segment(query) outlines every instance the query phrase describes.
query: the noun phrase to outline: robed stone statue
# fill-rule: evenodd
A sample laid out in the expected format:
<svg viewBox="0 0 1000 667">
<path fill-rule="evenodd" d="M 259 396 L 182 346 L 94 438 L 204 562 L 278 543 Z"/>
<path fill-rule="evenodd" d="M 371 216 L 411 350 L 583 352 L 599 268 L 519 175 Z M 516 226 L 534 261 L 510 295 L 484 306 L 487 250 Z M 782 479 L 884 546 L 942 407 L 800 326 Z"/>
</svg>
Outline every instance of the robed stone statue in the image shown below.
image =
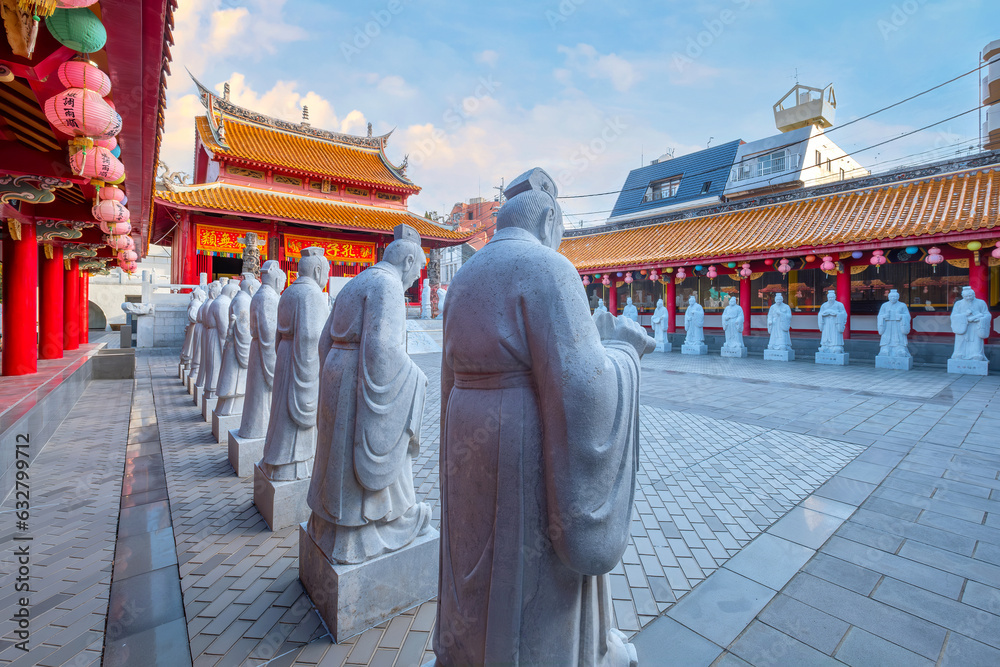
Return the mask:
<svg viewBox="0 0 1000 667">
<path fill-rule="evenodd" d="M 792 315 L 790 307 L 785 303 L 782 295 L 777 293 L 773 305 L 768 309 L 767 328 L 770 335 L 767 349 L 780 351 L 791 350 L 790 327 Z"/>
<path fill-rule="evenodd" d="M 210 347 L 209 342 L 209 334 L 208 329 L 209 315 L 212 304 L 220 295 L 222 290 L 222 283 L 218 281 L 214 281 L 208 285 L 208 296 L 200 309 L 197 317 L 202 326 L 201 337 L 201 343 L 199 369 L 195 384 L 198 388 L 204 388 L 206 381 L 206 373 L 208 368 L 207 359 L 208 351 Z"/>
<path fill-rule="evenodd" d="M 324 328 L 320 343 L 320 357 L 323 361 L 319 400 L 317 450 L 308 499 L 312 512 L 306 531 L 331 562 L 359 563 L 404 547 L 429 528 L 431 509 L 426 503 L 416 502 L 411 461 L 416 455 L 428 379 L 405 351 L 405 290 L 414 282 L 426 262 L 417 231 L 402 224 L 396 230 L 396 239 L 386 248 L 382 261 L 365 270 L 345 285 Z"/>
<path fill-rule="evenodd" d="M 229 308 L 229 325 L 225 343 L 223 349 L 222 362 L 217 389 L 219 400 L 215 413 L 218 417 L 241 414 L 246 390 L 247 372 L 252 337 L 250 329 L 250 304 L 261 283 L 255 279 L 255 274 L 248 271 L 243 273 L 238 293 L 232 298 Z"/>
<path fill-rule="evenodd" d="M 622 314 L 626 317 L 638 323 L 639 319 L 639 316 L 637 308 L 633 303 L 632 297 L 627 297 L 627 302 Z"/>
<path fill-rule="evenodd" d="M 593 314 L 596 316 L 597 314 L 602 312 L 607 313 L 609 312 L 602 298 L 598 298 L 597 306 L 595 309 Z"/>
<path fill-rule="evenodd" d="M 700 345 L 704 344 L 704 336 L 703 329 L 705 316 L 703 307 L 697 301 L 695 296 L 691 294 L 685 314 L 684 326 L 686 333 L 684 345 Z"/>
<path fill-rule="evenodd" d="M 187 324 L 181 356 L 181 362 L 188 371 L 188 374 L 196 373 L 200 365 L 200 346 L 201 326 L 198 320 L 198 313 L 203 304 L 206 297 L 205 291 L 200 286 L 193 289 L 187 311 Z"/>
<path fill-rule="evenodd" d="M 247 385 L 240 428 L 238 434 L 241 439 L 256 439 L 265 437 L 269 420 L 276 356 L 275 345 L 279 294 L 287 279 L 277 260 L 267 260 L 261 268 L 261 286 L 251 300 L 249 310 L 249 327 L 251 338 L 247 364 Z"/>
<path fill-rule="evenodd" d="M 985 339 L 989 336 L 991 316 L 984 300 L 977 298 L 974 291 L 971 287 L 967 286 L 962 288 L 962 298 L 954 303 L 950 317 L 952 331 L 955 335 L 955 346 L 951 360 L 986 361 L 984 350 Z"/>
<path fill-rule="evenodd" d="M 329 273 L 329 264 L 325 257 L 323 248 L 312 247 L 303 249 L 298 265 L 299 276 L 281 295 L 278 306 L 276 334 L 276 355 L 272 401 L 263 457 L 258 465 L 262 473 L 270 480 L 276 482 L 308 479 L 312 470 L 316 439 L 316 419 L 320 375 L 319 340 L 328 312 L 327 298 L 321 289 Z"/>
<path fill-rule="evenodd" d="M 639 359 L 656 344 L 635 321 L 605 313 L 591 314 L 576 268 L 557 251 L 563 231 L 555 183 L 537 168 L 515 179 L 505 192 L 508 200 L 499 212 L 496 235 L 466 263 L 451 284 L 444 329 L 441 381 L 441 570 L 434 646 L 438 666 L 519 664 L 627 666 L 636 662 L 634 649 L 613 626 L 608 572 L 619 563 L 628 541 L 638 457 L 638 405 Z"/>
<path fill-rule="evenodd" d="M 725 341 L 723 348 L 732 352 L 736 352 L 740 351 L 745 347 L 743 339 L 743 331 L 745 320 L 745 315 L 741 306 L 735 298 L 730 297 L 727 305 L 722 314 L 722 324 L 725 336 Z"/>
<path fill-rule="evenodd" d="M 836 292 L 832 290 L 827 292 L 827 301 L 821 305 L 818 315 L 818 322 L 821 333 L 821 339 L 819 349 L 820 353 L 840 354 L 844 353 L 844 332 L 847 320 L 847 313 L 844 305 L 836 299 Z"/>
<path fill-rule="evenodd" d="M 220 294 L 213 302 L 204 321 L 207 349 L 204 357 L 206 365 L 206 379 L 204 387 L 204 397 L 209 398 L 215 397 L 222 364 L 224 342 L 228 333 L 229 321 L 229 308 L 233 297 L 239 290 L 239 285 L 229 282 L 222 289 Z"/>
<path fill-rule="evenodd" d="M 905 358 L 912 356 L 908 350 L 907 337 L 911 329 L 911 317 L 908 307 L 899 301 L 899 294 L 897 290 L 893 289 L 889 292 L 888 299 L 880 308 L 877 320 L 877 329 L 880 336 L 880 355 Z"/>
<path fill-rule="evenodd" d="M 651 318 L 651 324 L 654 334 L 654 339 L 656 343 L 655 351 L 663 351 L 665 339 L 669 311 L 664 305 L 663 299 L 659 299 L 655 310 Z"/>
</svg>

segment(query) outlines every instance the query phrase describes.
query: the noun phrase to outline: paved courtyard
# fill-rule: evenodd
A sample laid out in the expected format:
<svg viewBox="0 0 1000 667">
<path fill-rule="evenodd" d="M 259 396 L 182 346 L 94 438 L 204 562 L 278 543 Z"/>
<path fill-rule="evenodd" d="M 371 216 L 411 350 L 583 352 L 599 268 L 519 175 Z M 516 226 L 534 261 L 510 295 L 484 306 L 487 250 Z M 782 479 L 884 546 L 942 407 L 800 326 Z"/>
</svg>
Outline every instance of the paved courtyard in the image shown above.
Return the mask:
<svg viewBox="0 0 1000 667">
<path fill-rule="evenodd" d="M 885 371 L 862 365 L 838 367 L 674 355 L 654 354 L 644 359 L 641 395 L 641 465 L 629 546 L 610 578 L 618 626 L 634 637 L 643 665 L 848 664 L 865 665 L 1000 665 L 1000 377 L 949 376 L 943 370 Z M 105 664 L 130 664 L 128 650 L 154 649 L 162 664 L 182 664 L 185 637 L 195 665 L 419 665 L 433 655 L 428 651 L 435 610 L 432 601 L 340 644 L 332 643 L 297 579 L 297 533 L 291 528 L 271 533 L 252 504 L 252 480 L 234 477 L 224 444 L 218 444 L 176 377 L 176 354 L 139 355 L 136 382 L 94 381 L 32 467 L 34 553 L 31 652 L 17 650 L 11 620 L 0 623 L 0 661 L 20 665 L 99 664 L 105 639 Z M 438 509 L 439 354 L 414 355 L 430 380 L 423 430 L 423 449 L 414 466 L 418 494 Z M 0 509 L 0 580 L 7 608 L 13 608 L 13 496 Z"/>
</svg>

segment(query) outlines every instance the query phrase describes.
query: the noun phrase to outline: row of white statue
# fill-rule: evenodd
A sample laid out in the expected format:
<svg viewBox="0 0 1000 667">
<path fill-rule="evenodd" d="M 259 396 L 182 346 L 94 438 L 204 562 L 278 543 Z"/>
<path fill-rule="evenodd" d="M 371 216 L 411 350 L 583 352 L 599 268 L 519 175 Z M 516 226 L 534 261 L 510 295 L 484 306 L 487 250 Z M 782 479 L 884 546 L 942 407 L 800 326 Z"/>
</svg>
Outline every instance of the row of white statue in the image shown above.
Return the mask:
<svg viewBox="0 0 1000 667">
<path fill-rule="evenodd" d="M 418 233 L 400 225 L 382 260 L 347 283 L 330 310 L 320 287 L 328 265 L 319 247 L 303 250 L 298 279 L 278 296 L 285 277 L 273 260 L 262 266 L 262 286 L 245 273 L 241 285 L 216 283 L 193 293 L 181 365 L 203 404 L 218 396 L 216 411 L 243 412 L 239 427 L 230 431 L 230 450 L 264 441 L 254 472 L 254 501 L 273 528 L 285 521 L 299 522 L 299 577 L 336 640 L 347 638 L 437 594 L 438 614 L 433 643 L 438 665 L 493 664 L 548 664 L 622 667 L 638 665 L 635 649 L 613 625 L 609 571 L 619 563 L 628 542 L 638 460 L 638 392 L 641 357 L 656 344 L 632 318 L 592 315 L 573 265 L 557 251 L 564 227 L 554 182 L 544 171 L 534 168 L 508 185 L 493 239 L 467 263 L 451 283 L 445 308 L 441 379 L 441 536 L 430 524 L 430 506 L 416 500 L 411 463 L 419 451 L 427 378 L 405 351 L 405 291 L 425 264 Z"/>
<path fill-rule="evenodd" d="M 971 287 L 963 287 L 961 299 L 954 304 L 950 318 L 952 331 L 955 335 L 954 350 L 948 365 L 948 372 L 985 375 L 989 372 L 984 343 L 989 334 L 991 316 L 985 301 L 978 299 Z M 911 329 L 911 318 L 908 307 L 899 301 L 899 292 L 893 288 L 879 310 L 877 325 L 880 336 L 880 350 L 876 358 L 876 368 L 911 370 L 913 359 L 908 347 L 907 337 Z M 829 292 L 817 315 L 820 343 L 814 362 L 819 364 L 846 365 L 849 361 L 849 354 L 845 352 L 844 333 L 848 317 L 843 304 L 838 301 L 834 290 Z M 792 312 L 779 293 L 767 314 L 767 329 L 770 337 L 764 355 L 765 360 L 790 361 L 795 358 L 790 335 Z M 721 316 L 725 339 L 720 351 L 722 357 L 746 357 L 748 352 L 743 340 L 745 318 L 744 309 L 731 297 Z M 685 354 L 707 354 L 704 333 L 705 312 L 692 295 L 684 318 L 685 338 L 681 351 Z M 672 348 L 666 337 L 668 311 L 661 298 L 650 320 L 657 351 L 669 352 Z M 639 322 L 638 311 L 629 297 L 623 311 L 623 317 Z M 609 312 L 600 298 L 593 315 Z"/>
</svg>

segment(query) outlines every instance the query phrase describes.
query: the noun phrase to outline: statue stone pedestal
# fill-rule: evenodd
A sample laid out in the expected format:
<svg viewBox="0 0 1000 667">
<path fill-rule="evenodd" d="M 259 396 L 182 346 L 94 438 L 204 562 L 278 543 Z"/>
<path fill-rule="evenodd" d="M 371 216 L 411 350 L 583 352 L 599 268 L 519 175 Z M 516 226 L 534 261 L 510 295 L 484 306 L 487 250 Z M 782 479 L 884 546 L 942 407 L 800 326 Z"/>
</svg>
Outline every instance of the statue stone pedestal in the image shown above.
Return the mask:
<svg viewBox="0 0 1000 667">
<path fill-rule="evenodd" d="M 228 459 L 236 475 L 241 478 L 254 474 L 255 464 L 263 458 L 265 438 L 242 438 L 238 435 L 239 425 L 228 431 Z"/>
<path fill-rule="evenodd" d="M 875 367 L 878 369 L 903 370 L 910 371 L 913 366 L 913 360 L 912 356 L 904 357 L 884 355 L 878 354 L 875 358 Z"/>
<path fill-rule="evenodd" d="M 215 410 L 212 414 L 212 433 L 218 443 L 227 442 L 229 430 L 239 430 L 241 424 L 242 414 L 225 415 L 219 416 Z M 256 460 L 260 460 L 259 456 Z"/>
<path fill-rule="evenodd" d="M 184 381 L 185 377 L 185 373 L 187 372 L 187 366 L 184 362 L 180 362 L 178 366 L 178 378 Z"/>
<path fill-rule="evenodd" d="M 707 344 L 688 344 L 686 343 L 681 345 L 681 353 L 688 355 L 708 355 L 708 348 Z"/>
<path fill-rule="evenodd" d="M 255 505 L 271 530 L 274 531 L 307 521 L 311 513 L 307 501 L 310 479 L 276 482 L 269 479 L 255 462 L 254 467 L 254 484 L 253 499 Z"/>
<path fill-rule="evenodd" d="M 185 378 L 184 382 L 186 390 L 189 395 L 193 395 L 194 384 L 194 380 L 193 380 L 190 375 Z"/>
<path fill-rule="evenodd" d="M 212 423 L 212 415 L 216 407 L 218 400 L 218 396 L 213 396 L 209 398 L 202 397 L 201 406 L 202 417 L 206 423 Z"/>
<path fill-rule="evenodd" d="M 746 358 L 748 355 L 748 351 L 745 345 L 738 348 L 726 348 L 725 346 L 721 348 L 720 353 L 721 357 L 730 358 Z"/>
<path fill-rule="evenodd" d="M 948 359 L 947 372 L 951 374 L 965 374 L 986 376 L 989 372 L 989 362 L 986 360 L 974 360 Z"/>
<path fill-rule="evenodd" d="M 845 366 L 849 364 L 849 353 L 831 353 L 817 352 L 815 355 L 815 364 L 832 365 L 838 365 Z"/>
<path fill-rule="evenodd" d="M 194 384 L 192 393 L 193 401 L 194 405 L 200 410 L 202 406 L 203 402 L 203 387 L 199 387 Z"/>
<path fill-rule="evenodd" d="M 436 596 L 439 568 L 439 532 L 432 528 L 406 547 L 359 564 L 333 564 L 308 534 L 305 522 L 299 526 L 299 578 L 336 643 L 354 636 Z"/>
<path fill-rule="evenodd" d="M 764 360 L 773 361 L 780 361 L 784 362 L 793 361 L 795 358 L 794 350 L 779 350 L 765 349 L 763 356 Z"/>
</svg>

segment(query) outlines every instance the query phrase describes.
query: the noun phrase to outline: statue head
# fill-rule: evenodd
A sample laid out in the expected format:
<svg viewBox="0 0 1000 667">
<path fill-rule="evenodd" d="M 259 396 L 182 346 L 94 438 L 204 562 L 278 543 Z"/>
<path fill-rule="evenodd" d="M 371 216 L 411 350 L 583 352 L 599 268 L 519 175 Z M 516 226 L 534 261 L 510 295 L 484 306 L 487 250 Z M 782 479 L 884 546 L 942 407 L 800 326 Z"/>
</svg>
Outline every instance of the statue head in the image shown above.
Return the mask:
<svg viewBox="0 0 1000 667">
<path fill-rule="evenodd" d="M 663 307 L 664 305 L 664 301 L 662 298 L 657 300 L 657 308 Z"/>
<path fill-rule="evenodd" d="M 318 247 L 310 247 L 302 250 L 298 266 L 299 278 L 306 277 L 315 282 L 318 286 L 322 287 L 329 273 L 329 263 L 325 257 L 325 249 Z"/>
<path fill-rule="evenodd" d="M 633 301 L 631 297 L 627 297 L 627 305 L 632 305 L 633 303 Z"/>
<path fill-rule="evenodd" d="M 209 298 L 212 299 L 218 298 L 221 293 L 223 284 L 219 281 L 213 281 L 209 286 Z"/>
<path fill-rule="evenodd" d="M 891 289 L 888 295 L 888 300 L 893 303 L 898 302 L 899 298 L 899 292 L 895 289 Z"/>
<path fill-rule="evenodd" d="M 517 227 L 527 231 L 537 238 L 544 245 L 554 250 L 558 248 L 562 240 L 563 226 L 561 209 L 557 201 L 557 189 L 555 183 L 545 171 L 539 168 L 534 168 L 514 179 L 504 192 L 507 201 L 500 209 L 496 225 L 498 230 L 510 227 Z"/>
<path fill-rule="evenodd" d="M 194 301 L 203 302 L 206 298 L 206 294 L 205 290 L 200 286 L 192 289 L 192 297 Z"/>
<path fill-rule="evenodd" d="M 692 294 L 689 298 L 689 305 L 694 305 L 697 303 L 695 295 Z"/>
<path fill-rule="evenodd" d="M 394 241 L 387 246 L 383 255 L 383 262 L 390 264 L 399 272 L 401 282 L 404 288 L 409 288 L 419 276 L 426 263 L 426 258 L 420 244 L 403 238 Z M 429 279 L 424 280 L 424 289 L 429 289 Z"/>
<path fill-rule="evenodd" d="M 280 286 L 286 282 L 286 275 L 280 267 L 280 263 L 276 260 L 267 260 L 261 268 L 261 277 L 263 284 L 268 286 L 275 290 L 280 292 Z"/>
<path fill-rule="evenodd" d="M 223 287 L 229 283 L 229 278 L 227 277 L 220 277 L 218 280 Z"/>
<path fill-rule="evenodd" d="M 827 292 L 827 298 L 828 302 L 832 302 L 836 301 L 836 292 L 833 290 L 831 290 Z"/>
<path fill-rule="evenodd" d="M 774 299 L 775 304 L 779 304 L 783 303 L 784 299 L 782 294 L 777 294 L 775 297 L 775 301 Z"/>
<path fill-rule="evenodd" d="M 242 280 L 240 284 L 240 289 L 252 297 L 262 284 L 257 280 L 255 274 L 251 272 L 245 272 L 241 274 Z"/>
<path fill-rule="evenodd" d="M 224 296 L 231 299 L 237 293 L 241 290 L 239 284 L 232 281 L 229 281 L 222 289 L 222 296 Z"/>
<path fill-rule="evenodd" d="M 598 308 L 602 307 L 604 306 L 604 302 L 602 298 L 598 298 Z"/>
<path fill-rule="evenodd" d="M 970 286 L 966 286 L 962 288 L 962 297 L 965 301 L 970 302 L 975 301 L 976 297 L 975 291 Z"/>
</svg>

